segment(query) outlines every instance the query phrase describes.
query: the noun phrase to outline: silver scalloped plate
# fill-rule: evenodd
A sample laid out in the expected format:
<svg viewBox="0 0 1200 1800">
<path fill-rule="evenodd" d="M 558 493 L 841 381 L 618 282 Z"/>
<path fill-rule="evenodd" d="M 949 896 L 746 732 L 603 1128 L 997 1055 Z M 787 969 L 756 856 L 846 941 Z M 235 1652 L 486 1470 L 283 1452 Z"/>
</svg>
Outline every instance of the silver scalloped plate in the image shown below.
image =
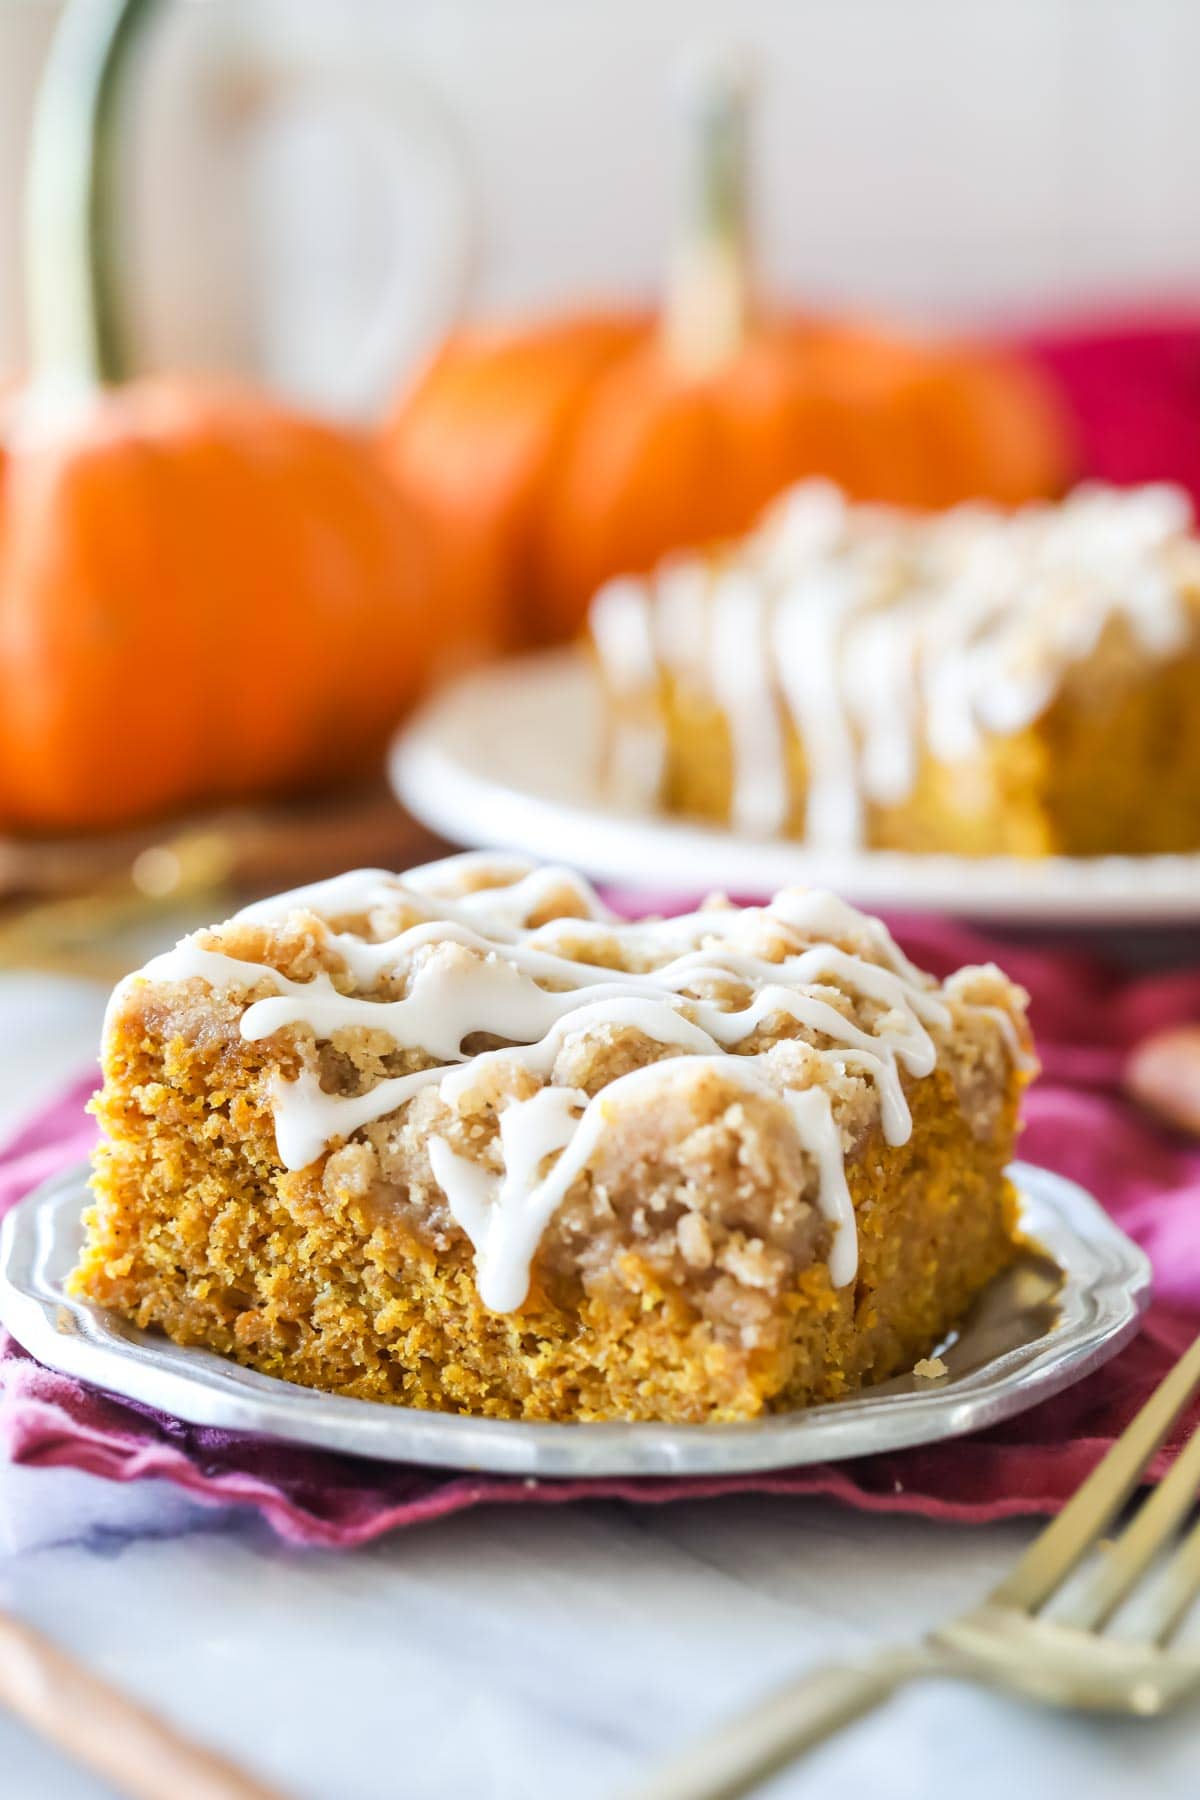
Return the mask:
<svg viewBox="0 0 1200 1800">
<path fill-rule="evenodd" d="M 720 1474 L 759 1471 L 865 1455 L 957 1437 L 1012 1416 L 1078 1380 L 1114 1354 L 1134 1332 L 1151 1290 L 1149 1261 L 1082 1188 L 1047 1171 L 1016 1163 L 1024 1227 L 1037 1244 L 992 1284 L 941 1352 L 950 1372 L 935 1381 L 909 1374 L 844 1401 L 740 1424 L 676 1426 L 642 1423 L 590 1425 L 522 1423 L 431 1413 L 319 1393 L 242 1368 L 207 1351 L 178 1347 L 160 1336 L 136 1330 L 111 1313 L 66 1295 L 64 1283 L 80 1252 L 87 1171 L 82 1165 L 41 1186 L 10 1212 L 0 1233 L 0 1319 L 28 1351 L 50 1366 L 195 1424 L 248 1432 L 370 1458 L 479 1471 L 550 1477 Z"/>
<path fill-rule="evenodd" d="M 1093 857 L 975 857 L 869 849 L 826 849 L 779 837 L 759 838 L 651 810 L 618 806 L 599 780 L 603 723 L 596 679 L 583 652 L 571 647 L 518 658 L 471 673 L 438 692 L 395 739 L 388 762 L 393 788 L 412 813 L 453 843 L 507 848 L 575 866 L 593 877 L 666 892 L 720 891 L 739 895 L 767 894 L 790 884 L 819 885 L 872 909 L 945 911 L 1000 923 L 1111 930 L 1132 925 L 1181 926 L 1200 920 L 1200 853 Z"/>
</svg>

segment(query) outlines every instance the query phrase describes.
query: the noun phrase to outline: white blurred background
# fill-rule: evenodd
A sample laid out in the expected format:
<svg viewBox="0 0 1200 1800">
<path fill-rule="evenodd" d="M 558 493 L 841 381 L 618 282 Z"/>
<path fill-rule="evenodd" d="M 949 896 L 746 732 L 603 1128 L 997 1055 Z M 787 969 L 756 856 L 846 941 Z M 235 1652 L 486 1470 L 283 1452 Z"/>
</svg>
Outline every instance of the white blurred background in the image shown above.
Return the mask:
<svg viewBox="0 0 1200 1800">
<path fill-rule="evenodd" d="M 696 38 L 746 43 L 761 62 L 757 228 L 767 285 L 793 298 L 883 308 L 916 320 L 1018 323 L 1150 300 L 1200 298 L 1199 4 L 1186 0 L 548 0 L 175 0 L 148 49 L 128 157 L 130 291 L 144 363 L 257 369 L 302 398 L 349 414 L 374 411 L 387 387 L 457 309 L 515 309 L 565 298 L 651 293 L 660 269 L 671 172 L 671 63 Z M 0 371 L 20 364 L 19 185 L 32 85 L 57 8 L 53 0 L 0 0 Z"/>
</svg>

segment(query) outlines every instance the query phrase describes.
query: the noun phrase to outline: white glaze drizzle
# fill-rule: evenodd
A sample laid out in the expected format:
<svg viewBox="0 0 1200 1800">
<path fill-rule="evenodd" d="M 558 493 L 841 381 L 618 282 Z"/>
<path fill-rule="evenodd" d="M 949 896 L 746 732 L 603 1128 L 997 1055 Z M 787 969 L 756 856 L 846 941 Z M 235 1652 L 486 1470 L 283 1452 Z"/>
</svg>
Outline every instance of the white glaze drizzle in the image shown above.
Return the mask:
<svg viewBox="0 0 1200 1800">
<path fill-rule="evenodd" d="M 735 570 L 719 575 L 712 592 L 711 661 L 714 693 L 726 716 L 730 736 L 733 777 L 731 816 L 736 827 L 751 834 L 770 834 L 787 816 L 788 788 L 782 731 L 770 670 L 769 624 L 766 595 L 748 573 Z"/>
<path fill-rule="evenodd" d="M 784 700 L 803 745 L 807 778 L 806 790 L 805 835 L 814 842 L 841 847 L 859 841 L 862 807 L 856 778 L 853 731 L 837 683 L 830 679 L 830 670 L 837 666 L 846 602 L 846 578 L 833 568 L 799 580 L 787 591 L 777 611 L 773 643 Z M 745 766 L 740 777 L 743 786 L 759 785 L 763 777 L 755 770 Z M 786 823 L 786 799 L 773 824 L 776 830 Z M 795 646 L 803 641 L 806 653 L 797 655 Z M 773 776 L 765 782 L 769 792 L 775 787 Z"/>
<path fill-rule="evenodd" d="M 328 1094 L 307 1067 L 293 1081 L 275 1076 L 269 1092 L 280 1160 L 289 1171 L 308 1167 L 330 1146 L 389 1116 L 431 1085 L 452 1112 L 494 1065 L 524 1069 L 547 1084 L 526 1100 L 507 1099 L 499 1110 L 498 1169 L 459 1155 L 444 1137 L 430 1138 L 431 1165 L 451 1213 L 476 1250 L 478 1288 L 486 1305 L 505 1312 L 522 1304 L 541 1233 L 626 1101 L 709 1070 L 784 1107 L 818 1174 L 818 1203 L 832 1229 L 830 1275 L 838 1285 L 854 1279 L 858 1249 L 840 1136 L 827 1087 L 781 1085 L 767 1050 L 747 1048 L 756 1032 L 788 1019 L 829 1042 L 813 1056 L 874 1083 L 885 1141 L 903 1144 L 912 1128 L 903 1079 L 928 1076 L 938 1060 L 931 1029 L 951 1024 L 947 995 L 905 959 L 883 925 L 821 890 L 785 890 L 766 908 L 707 907 L 684 917 L 623 923 L 610 916 L 586 881 L 565 871 L 474 853 L 397 876 L 365 870 L 258 903 L 237 916 L 244 923 L 297 928 L 320 936 L 356 981 L 394 980 L 401 997 L 372 999 L 341 992 L 327 972 L 299 982 L 262 963 L 233 958 L 189 938 L 121 985 L 115 1004 L 133 982 L 176 983 L 198 980 L 223 993 L 272 990 L 243 1007 L 239 1029 L 248 1043 L 300 1025 L 326 1043 L 355 1028 L 378 1029 L 397 1045 L 436 1058 L 437 1066 L 378 1081 L 361 1095 Z M 609 1082 L 595 1097 L 551 1082 L 555 1061 L 569 1038 L 610 1028 L 633 1030 L 675 1054 Z M 373 913 L 419 921 L 374 942 L 338 925 Z M 654 958 L 649 968 L 629 973 L 586 960 L 586 948 L 616 941 L 631 958 Z M 834 1003 L 838 991 L 881 1009 L 869 1027 L 845 1015 Z M 1001 1007 L 979 1006 L 996 1021 L 1015 1060 L 1023 1055 L 1017 1028 Z M 746 940 L 766 928 L 782 943 L 777 962 L 746 949 Z M 504 1040 L 504 1047 L 469 1057 L 462 1043 L 480 1032 Z M 584 914 L 527 924 L 565 897 Z M 740 1006 L 710 997 L 731 985 L 749 998 Z"/>
<path fill-rule="evenodd" d="M 643 584 L 620 578 L 605 585 L 595 597 L 590 610 L 590 624 L 604 670 L 622 714 L 622 729 L 612 739 L 609 780 L 616 801 L 635 807 L 654 803 L 660 792 L 663 773 L 663 743 L 658 714 L 658 669 L 651 610 Z"/>
<path fill-rule="evenodd" d="M 526 1299 L 531 1264 L 543 1231 L 573 1176 L 561 1154 L 551 1171 L 543 1175 L 543 1165 L 554 1153 L 571 1151 L 579 1167 L 579 1143 L 590 1100 L 586 1093 L 566 1087 L 546 1086 L 526 1100 L 508 1104 L 499 1116 L 499 1139 L 504 1172 L 496 1175 L 477 1161 L 459 1156 L 442 1137 L 430 1138 L 430 1166 L 446 1196 L 449 1211 L 475 1247 L 477 1288 L 483 1303 L 496 1312 L 515 1311 Z"/>
<path fill-rule="evenodd" d="M 1183 587 L 1200 585 L 1200 564 L 1187 496 L 1168 485 L 1125 490 L 1086 484 L 1059 506 L 1033 505 L 1010 514 L 972 503 L 932 519 L 875 506 L 851 506 L 825 481 L 802 483 L 767 515 L 758 530 L 702 576 L 703 564 L 674 562 L 623 591 L 640 586 L 658 656 L 641 704 L 628 682 L 614 709 L 618 762 L 621 732 L 635 720 L 643 757 L 646 735 L 644 696 L 655 694 L 663 674 L 719 704 L 729 723 L 733 768 L 731 819 L 741 829 L 765 834 L 785 827 L 791 802 L 780 706 L 803 742 L 806 777 L 805 838 L 828 848 L 850 848 L 864 840 L 867 803 L 900 804 L 913 792 L 923 747 L 942 763 L 972 758 L 988 735 L 1009 735 L 1031 724 L 1050 705 L 1069 670 L 1094 653 L 1110 623 L 1122 622 L 1147 658 L 1162 659 L 1181 651 L 1195 631 Z M 662 766 L 666 746 L 660 718 L 656 768 Z"/>
</svg>

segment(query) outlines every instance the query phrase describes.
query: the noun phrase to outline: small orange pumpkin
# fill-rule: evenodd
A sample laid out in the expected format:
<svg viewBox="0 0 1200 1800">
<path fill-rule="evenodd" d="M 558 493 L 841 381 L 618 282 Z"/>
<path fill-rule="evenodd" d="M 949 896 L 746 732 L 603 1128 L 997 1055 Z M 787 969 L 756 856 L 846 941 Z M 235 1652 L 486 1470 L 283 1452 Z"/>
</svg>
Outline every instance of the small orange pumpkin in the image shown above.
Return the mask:
<svg viewBox="0 0 1200 1800">
<path fill-rule="evenodd" d="M 642 336 L 641 322 L 596 313 L 550 322 L 534 331 L 482 326 L 463 330 L 444 346 L 384 440 L 383 451 L 401 493 L 418 502 L 438 541 L 440 589 L 480 620 L 479 636 L 490 636 L 493 643 L 556 635 L 550 619 L 539 614 L 544 587 L 542 529 L 555 479 L 557 453 L 573 431 L 588 393 L 604 368 L 636 347 Z M 520 595 L 529 630 L 513 629 L 514 595 Z"/>
<path fill-rule="evenodd" d="M 805 475 L 826 474 L 856 497 L 931 508 L 974 496 L 1011 504 L 1061 490 L 1071 472 L 1067 430 L 1057 402 L 1034 369 L 982 348 L 921 343 L 850 322 L 784 317 L 754 308 L 749 284 L 744 191 L 745 93 L 741 82 L 718 69 L 693 94 L 691 179 L 663 317 L 593 314 L 505 329 L 469 328 L 453 335 L 383 427 L 383 451 L 404 486 L 440 519 L 453 562 L 447 581 L 488 581 L 489 606 L 506 601 L 513 641 L 542 641 L 571 636 L 593 591 L 608 575 L 647 567 L 668 551 L 743 531 L 782 486 Z"/>
<path fill-rule="evenodd" d="M 31 256 L 34 381 L 12 406 L 0 472 L 0 821 L 9 826 L 62 829 L 125 822 L 204 801 L 323 783 L 369 762 L 427 674 L 445 613 L 428 602 L 432 565 L 427 528 L 380 468 L 372 444 L 281 408 L 258 393 L 216 384 L 154 378 L 115 386 L 121 371 L 103 207 L 114 96 L 130 42 L 153 0 L 127 0 L 115 9 L 73 0 L 51 54 L 35 132 Z"/>
<path fill-rule="evenodd" d="M 0 817 L 7 825 L 65 829 L 123 822 L 209 800 L 323 784 L 368 764 L 428 673 L 431 652 L 428 533 L 398 499 L 365 445 L 244 391 L 147 380 L 89 398 L 67 427 L 42 427 L 35 414 L 9 441 L 8 469 L 0 481 Z"/>
</svg>

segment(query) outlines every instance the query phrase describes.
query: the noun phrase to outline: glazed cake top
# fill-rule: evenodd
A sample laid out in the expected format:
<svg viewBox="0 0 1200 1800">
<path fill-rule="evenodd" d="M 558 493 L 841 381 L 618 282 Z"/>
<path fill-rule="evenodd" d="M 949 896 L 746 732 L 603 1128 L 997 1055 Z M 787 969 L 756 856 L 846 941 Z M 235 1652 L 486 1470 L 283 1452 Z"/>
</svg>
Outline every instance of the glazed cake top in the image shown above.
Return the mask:
<svg viewBox="0 0 1200 1800">
<path fill-rule="evenodd" d="M 821 890 L 785 889 L 766 906 L 739 908 L 717 898 L 685 917 L 621 921 L 576 874 L 491 854 L 466 854 L 397 875 L 365 869 L 247 907 L 226 925 L 194 934 L 121 984 L 110 1007 L 105 1056 L 119 1054 L 120 1020 L 167 991 L 188 995 L 187 1031 L 201 1031 L 218 995 L 242 1041 L 287 1050 L 266 1080 L 279 1157 L 288 1171 L 367 1152 L 416 1194 L 428 1190 L 474 1247 L 479 1295 L 492 1310 L 513 1311 L 526 1299 L 532 1262 L 548 1224 L 579 1184 L 589 1183 L 596 1206 L 606 1205 L 600 1172 L 630 1121 L 652 1115 L 660 1132 L 673 1117 L 693 1127 L 701 1113 L 760 1117 L 785 1147 L 790 1173 L 771 1216 L 778 1227 L 808 1211 L 822 1220 L 832 1281 L 843 1285 L 856 1273 L 856 1227 L 845 1175 L 846 1156 L 875 1127 L 894 1145 L 911 1133 L 908 1089 L 944 1060 L 960 1083 L 963 1111 L 993 1107 L 1008 1062 L 1029 1063 L 1023 996 L 993 967 L 963 970 L 940 984 L 906 959 L 883 925 Z M 741 1234 L 743 1273 L 762 1242 Z M 693 1250 L 704 1256 L 699 1226 L 687 1227 Z"/>
<path fill-rule="evenodd" d="M 1008 513 L 977 502 L 932 515 L 850 503 L 827 481 L 802 482 L 772 508 L 756 531 L 716 557 L 676 556 L 647 578 L 614 580 L 592 602 L 590 629 L 611 693 L 635 702 L 655 692 L 662 673 L 713 697 L 728 718 L 734 763 L 733 822 L 746 831 L 776 832 L 788 822 L 789 796 L 784 725 L 790 719 L 804 739 L 807 791 L 805 837 L 834 848 L 862 842 L 866 805 L 901 804 L 913 791 L 923 749 L 948 764 L 970 758 L 988 736 L 1007 736 L 1033 723 L 1050 705 L 1073 670 L 1103 651 L 1123 665 L 1170 658 L 1195 642 L 1200 624 L 1200 551 L 1188 498 L 1178 487 L 1155 485 L 1125 490 L 1089 483 L 1058 504 L 1039 503 Z M 662 749 L 654 714 L 627 719 L 615 759 L 619 784 L 639 804 L 657 799 Z"/>
</svg>

